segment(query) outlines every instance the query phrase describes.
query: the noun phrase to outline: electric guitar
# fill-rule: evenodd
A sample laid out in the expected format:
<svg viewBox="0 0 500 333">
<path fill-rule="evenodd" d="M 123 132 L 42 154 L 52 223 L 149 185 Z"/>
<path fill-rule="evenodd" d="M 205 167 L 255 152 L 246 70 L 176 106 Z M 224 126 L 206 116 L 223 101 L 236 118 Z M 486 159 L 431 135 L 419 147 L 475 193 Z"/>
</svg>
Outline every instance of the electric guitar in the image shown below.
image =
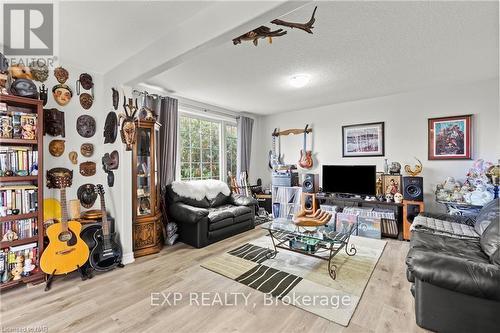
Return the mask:
<svg viewBox="0 0 500 333">
<path fill-rule="evenodd" d="M 312 151 L 310 150 L 306 150 L 306 142 L 308 126 L 307 124 L 304 130 L 303 148 L 300 152 L 300 158 L 298 163 L 300 167 L 307 169 L 308 169 L 312 168 L 313 164 L 312 155 Z"/>
<path fill-rule="evenodd" d="M 116 233 L 110 233 L 110 227 L 107 218 L 104 195 L 103 184 L 96 184 L 96 192 L 100 197 L 102 216 L 102 227 L 94 231 L 93 237 L 95 244 L 90 253 L 89 260 L 90 266 L 97 271 L 108 271 L 113 269 L 118 266 L 121 266 L 122 254 L 122 249 L 117 237 Z"/>
<path fill-rule="evenodd" d="M 46 231 L 47 236 L 49 239 L 49 244 L 42 254 L 40 262 L 40 266 L 43 272 L 52 275 L 57 275 L 69 273 L 83 266 L 89 257 L 89 249 L 85 242 L 80 238 L 81 224 L 77 221 L 68 221 L 68 217 L 66 199 L 66 187 L 71 186 L 72 178 L 72 171 L 64 168 L 55 168 L 47 171 L 47 186 L 50 188 L 60 188 L 60 198 L 62 215 L 60 223 L 56 223 L 49 226 Z"/>
<path fill-rule="evenodd" d="M 276 154 L 276 137 L 280 137 L 279 136 L 277 128 L 275 128 L 272 134 L 272 150 L 269 151 L 269 168 L 274 169 L 275 169 L 281 164 L 282 164 L 280 153 Z M 280 146 L 278 143 L 279 148 L 280 150 Z"/>
</svg>

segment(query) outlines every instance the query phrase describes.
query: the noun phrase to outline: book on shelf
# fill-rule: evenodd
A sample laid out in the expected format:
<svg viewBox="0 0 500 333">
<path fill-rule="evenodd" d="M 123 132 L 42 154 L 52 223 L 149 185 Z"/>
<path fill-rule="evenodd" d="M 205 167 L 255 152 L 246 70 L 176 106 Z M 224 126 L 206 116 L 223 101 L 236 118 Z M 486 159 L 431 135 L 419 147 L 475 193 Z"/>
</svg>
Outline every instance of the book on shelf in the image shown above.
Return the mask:
<svg viewBox="0 0 500 333">
<path fill-rule="evenodd" d="M 26 259 L 30 259 L 32 267 L 23 270 L 22 276 L 28 276 L 34 273 L 33 272 L 32 269 L 38 266 L 38 247 L 36 242 L 27 244 L 3 249 L 0 249 L 0 275 L 3 277 L 0 279 L 0 283 L 4 283 L 9 281 L 13 276 L 8 275 L 6 280 L 3 279 L 5 271 L 10 272 L 15 268 L 16 264 L 16 259 L 19 255 L 23 257 L 23 263 L 26 263 Z M 26 268 L 26 265 L 23 266 Z"/>
<path fill-rule="evenodd" d="M 8 112 L 2 111 L 0 118 L 1 132 L 1 137 L 6 138 L 33 140 L 37 138 L 37 114 L 18 112 Z"/>
<path fill-rule="evenodd" d="M 36 175 L 38 172 L 38 150 L 33 150 L 29 147 L 4 147 L 0 147 L 0 176 L 4 175 L 5 171 L 11 170 L 15 175 L 21 176 L 32 175 Z"/>
<path fill-rule="evenodd" d="M 23 185 L 0 186 L 0 216 L 4 217 L 12 214 L 13 210 L 17 209 L 19 214 L 26 214 L 31 213 L 37 211 L 38 205 L 38 191 L 37 186 L 27 184 Z"/>
<path fill-rule="evenodd" d="M 0 237 L 3 241 L 7 241 L 2 238 L 10 231 L 15 232 L 19 240 L 33 237 L 38 234 L 38 226 L 36 218 L 30 218 L 26 219 L 10 221 L 1 222 Z"/>
</svg>

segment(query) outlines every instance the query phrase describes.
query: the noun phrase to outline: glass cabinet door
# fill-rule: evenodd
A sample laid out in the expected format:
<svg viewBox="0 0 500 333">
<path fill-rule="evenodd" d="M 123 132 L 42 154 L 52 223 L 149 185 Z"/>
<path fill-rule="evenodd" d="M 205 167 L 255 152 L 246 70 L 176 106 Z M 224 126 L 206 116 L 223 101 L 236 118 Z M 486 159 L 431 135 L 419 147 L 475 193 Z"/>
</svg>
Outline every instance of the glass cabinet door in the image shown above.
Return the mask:
<svg viewBox="0 0 500 333">
<path fill-rule="evenodd" d="M 151 187 L 154 186 L 155 168 L 152 164 L 151 147 L 151 129 L 147 128 L 137 128 L 137 140 L 136 144 L 137 154 L 136 173 L 137 177 L 136 181 L 137 185 L 136 202 L 136 206 L 137 216 L 144 216 L 152 214 L 152 193 L 155 189 Z"/>
</svg>

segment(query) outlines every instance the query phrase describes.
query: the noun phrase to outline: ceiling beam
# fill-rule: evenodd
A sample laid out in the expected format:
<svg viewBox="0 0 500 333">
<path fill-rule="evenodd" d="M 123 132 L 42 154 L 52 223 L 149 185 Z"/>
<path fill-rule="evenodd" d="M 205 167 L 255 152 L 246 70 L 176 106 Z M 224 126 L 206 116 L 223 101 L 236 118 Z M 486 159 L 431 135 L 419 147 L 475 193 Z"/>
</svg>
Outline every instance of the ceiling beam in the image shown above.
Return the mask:
<svg viewBox="0 0 500 333">
<path fill-rule="evenodd" d="M 207 49 L 230 41 L 235 37 L 253 29 L 257 26 L 302 7 L 312 1 L 249 1 L 235 2 L 217 1 L 193 16 L 174 29 L 169 31 L 165 35 L 104 74 L 107 81 L 130 86 L 134 86 L 175 66 L 203 53 Z"/>
</svg>

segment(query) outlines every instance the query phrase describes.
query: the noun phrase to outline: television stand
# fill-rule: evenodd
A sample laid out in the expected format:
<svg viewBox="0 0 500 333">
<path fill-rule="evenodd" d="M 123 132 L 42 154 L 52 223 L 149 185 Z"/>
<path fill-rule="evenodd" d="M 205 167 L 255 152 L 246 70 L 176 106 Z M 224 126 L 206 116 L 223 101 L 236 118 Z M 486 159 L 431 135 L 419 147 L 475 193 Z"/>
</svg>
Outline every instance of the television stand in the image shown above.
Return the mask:
<svg viewBox="0 0 500 333">
<path fill-rule="evenodd" d="M 342 208 L 347 207 L 359 207 L 374 208 L 390 210 L 394 212 L 395 220 L 397 227 L 398 231 L 397 235 L 384 235 L 387 237 L 397 238 L 401 240 L 403 239 L 402 234 L 402 230 L 403 204 L 401 203 L 390 202 L 380 201 L 368 201 L 361 198 L 351 197 L 344 197 L 340 196 L 336 193 L 319 193 L 316 197 L 320 204 L 329 204 L 338 206 Z"/>
</svg>

